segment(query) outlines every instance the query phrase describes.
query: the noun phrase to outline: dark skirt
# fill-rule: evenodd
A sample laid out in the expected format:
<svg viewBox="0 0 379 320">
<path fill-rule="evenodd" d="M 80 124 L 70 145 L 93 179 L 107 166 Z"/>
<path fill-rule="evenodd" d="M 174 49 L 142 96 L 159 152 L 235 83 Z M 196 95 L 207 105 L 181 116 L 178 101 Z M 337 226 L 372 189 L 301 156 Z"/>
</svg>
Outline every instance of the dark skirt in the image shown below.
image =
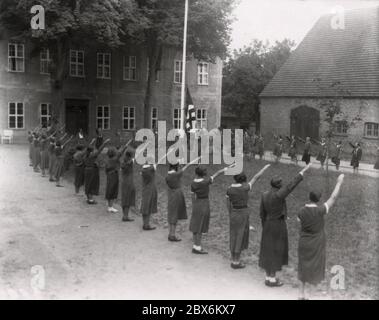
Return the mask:
<svg viewBox="0 0 379 320">
<path fill-rule="evenodd" d="M 262 236 L 260 248 L 259 265 L 262 268 L 266 271 L 271 273 L 276 272 L 281 270 L 283 265 L 288 265 L 288 236 L 287 227 L 286 223 L 284 219 L 278 220 L 267 220 L 264 224 L 262 232 Z"/>
<path fill-rule="evenodd" d="M 379 158 L 378 158 L 374 166 L 374 169 L 379 170 Z"/>
<path fill-rule="evenodd" d="M 121 202 L 122 208 L 136 207 L 135 206 L 136 194 L 135 187 L 132 175 L 123 175 L 122 177 L 121 192 Z"/>
<path fill-rule="evenodd" d="M 98 195 L 99 193 L 99 169 L 96 167 L 85 167 L 84 175 L 85 183 L 85 191 L 86 195 Z"/>
<path fill-rule="evenodd" d="M 193 233 L 197 234 L 200 233 L 208 233 L 210 221 L 210 208 L 209 199 L 195 199 L 193 202 L 192 216 L 191 217 L 189 230 Z"/>
<path fill-rule="evenodd" d="M 316 160 L 322 162 L 320 163 L 324 163 L 326 159 L 326 157 L 324 153 L 323 152 L 319 152 L 317 156 Z"/>
<path fill-rule="evenodd" d="M 56 179 L 58 179 L 62 176 L 64 169 L 64 158 L 62 155 L 61 157 L 57 157 L 55 163 L 54 175 Z"/>
<path fill-rule="evenodd" d="M 39 166 L 41 161 L 41 159 L 40 148 L 38 147 L 34 147 L 33 154 L 33 165 L 35 168 Z"/>
<path fill-rule="evenodd" d="M 52 177 L 54 174 L 54 170 L 55 166 L 56 158 L 55 154 L 51 153 L 50 152 L 49 161 L 49 173 Z"/>
<path fill-rule="evenodd" d="M 34 147 L 32 143 L 30 143 L 29 146 L 29 158 L 31 161 L 31 162 L 33 161 L 33 157 Z"/>
<path fill-rule="evenodd" d="M 340 164 L 340 159 L 339 158 L 335 156 L 336 157 L 332 157 L 332 159 L 331 159 L 333 163 L 337 166 L 341 165 Z"/>
<path fill-rule="evenodd" d="M 41 150 L 41 168 L 42 170 L 49 169 L 49 154 L 47 150 L 43 150 L 42 152 Z"/>
<path fill-rule="evenodd" d="M 74 186 L 77 188 L 79 188 L 84 185 L 84 165 L 80 165 L 82 166 L 75 166 L 75 175 Z"/>
<path fill-rule="evenodd" d="M 288 154 L 288 155 L 291 159 L 292 160 L 296 159 L 297 157 L 297 150 L 294 148 L 290 148 Z"/>
<path fill-rule="evenodd" d="M 302 161 L 306 163 L 307 164 L 309 164 L 311 159 L 311 155 L 308 153 L 304 152 L 302 157 Z"/>
<path fill-rule="evenodd" d="M 183 193 L 181 189 L 172 189 L 168 188 L 168 223 L 171 224 L 177 224 L 178 220 L 185 220 L 188 218 L 187 215 L 185 199 Z"/>
<path fill-rule="evenodd" d="M 113 170 L 113 171 L 107 173 L 107 179 L 105 196 L 106 200 L 113 200 L 117 199 L 118 195 L 119 185 L 119 173 L 117 170 Z"/>
<path fill-rule="evenodd" d="M 249 241 L 249 214 L 250 208 L 245 208 L 243 209 L 232 209 L 230 216 L 230 249 L 231 253 L 240 253 L 244 250 L 248 249 Z"/>
<path fill-rule="evenodd" d="M 354 168 L 358 168 L 360 163 L 358 159 L 354 158 L 351 160 L 351 166 Z"/>
<path fill-rule="evenodd" d="M 158 212 L 157 205 L 157 190 L 155 184 L 150 184 L 152 185 L 144 186 L 142 192 L 141 209 L 140 211 L 143 216 L 150 216 L 148 215 L 154 214 Z"/>
<path fill-rule="evenodd" d="M 301 235 L 299 240 L 298 251 L 298 279 L 305 283 L 309 283 L 314 285 L 318 284 L 325 279 L 325 266 L 326 256 L 325 251 L 326 243 L 325 234 L 323 231 L 317 234 L 311 234 Z"/>
</svg>

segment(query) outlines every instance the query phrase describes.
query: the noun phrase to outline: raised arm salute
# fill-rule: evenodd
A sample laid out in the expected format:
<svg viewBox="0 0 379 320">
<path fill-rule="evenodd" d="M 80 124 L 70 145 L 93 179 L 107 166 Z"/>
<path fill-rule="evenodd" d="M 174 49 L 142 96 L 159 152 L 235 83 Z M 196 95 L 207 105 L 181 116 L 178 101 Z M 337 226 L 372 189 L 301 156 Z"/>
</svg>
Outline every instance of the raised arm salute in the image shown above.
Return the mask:
<svg viewBox="0 0 379 320">
<path fill-rule="evenodd" d="M 241 269 L 246 266 L 240 261 L 241 251 L 248 249 L 249 239 L 249 216 L 251 211 L 248 207 L 249 192 L 252 190 L 252 186 L 258 181 L 263 174 L 271 165 L 267 165 L 261 170 L 247 183 L 247 179 L 244 173 L 234 176 L 235 183 L 229 187 L 226 194 L 227 200 L 227 205 L 230 217 L 230 225 L 229 223 L 230 234 L 231 267 L 234 269 Z"/>
<path fill-rule="evenodd" d="M 330 212 L 330 210 L 335 203 L 340 191 L 344 179 L 344 175 L 340 175 L 337 180 L 337 183 L 333 192 L 329 199 L 324 204 L 320 206 L 318 204 L 321 198 L 321 193 L 318 191 L 311 191 L 309 195 L 310 203 L 304 206 L 299 212 L 298 217 L 301 225 L 298 249 L 298 278 L 301 283 L 300 290 L 300 295 L 299 299 L 303 300 L 306 299 L 306 284 L 316 285 L 325 279 L 325 266 L 326 256 L 325 252 L 326 244 L 326 238 L 324 230 L 324 216 Z"/>
<path fill-rule="evenodd" d="M 280 280 L 276 278 L 276 272 L 281 271 L 283 265 L 288 265 L 288 235 L 286 222 L 287 216 L 287 211 L 286 198 L 296 187 L 303 179 L 303 174 L 311 167 L 308 165 L 296 175 L 294 179 L 288 184 L 283 186 L 282 178 L 277 176 L 273 177 L 271 181 L 271 190 L 265 192 L 262 196 L 260 208 L 260 215 L 262 223 L 262 235 L 259 259 L 259 266 L 266 271 L 266 278 L 265 285 L 271 287 L 276 287 L 284 285 Z"/>
</svg>

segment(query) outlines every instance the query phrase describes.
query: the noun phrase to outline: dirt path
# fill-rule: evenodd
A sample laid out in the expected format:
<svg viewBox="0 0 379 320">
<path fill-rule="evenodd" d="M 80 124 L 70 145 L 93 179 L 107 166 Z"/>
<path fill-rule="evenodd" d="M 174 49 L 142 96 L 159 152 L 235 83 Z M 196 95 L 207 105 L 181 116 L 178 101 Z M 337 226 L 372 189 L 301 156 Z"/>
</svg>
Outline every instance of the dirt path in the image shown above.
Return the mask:
<svg viewBox="0 0 379 320">
<path fill-rule="evenodd" d="M 214 253 L 210 252 L 209 256 L 195 256 L 191 254 L 191 240 L 188 231 L 180 244 L 172 244 L 167 242 L 167 230 L 161 229 L 148 233 L 142 231 L 140 217 L 133 224 L 122 224 L 120 214 L 112 215 L 105 212 L 103 203 L 99 196 L 99 206 L 87 207 L 83 197 L 73 196 L 73 188 L 65 181 L 65 188 L 57 188 L 39 175 L 33 172 L 27 164 L 27 151 L 26 146 L 0 146 L 0 299 L 31 299 L 35 298 L 52 299 L 247 299 L 297 299 L 297 291 L 288 284 L 278 289 L 266 288 L 263 283 L 263 274 L 256 266 L 240 271 L 235 271 L 230 268 L 229 261 Z M 37 265 L 42 266 L 45 273 L 45 289 L 41 291 L 32 291 L 31 282 L 35 278 L 30 269 Z"/>
</svg>

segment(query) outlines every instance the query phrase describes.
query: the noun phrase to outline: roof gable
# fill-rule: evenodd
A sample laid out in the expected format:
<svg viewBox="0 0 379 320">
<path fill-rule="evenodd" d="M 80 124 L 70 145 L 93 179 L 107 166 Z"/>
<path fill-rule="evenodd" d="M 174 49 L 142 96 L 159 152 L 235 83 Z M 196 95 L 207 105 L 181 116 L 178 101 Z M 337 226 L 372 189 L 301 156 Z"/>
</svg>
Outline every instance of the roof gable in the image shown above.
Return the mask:
<svg viewBox="0 0 379 320">
<path fill-rule="evenodd" d="M 339 83 L 338 88 L 345 93 L 340 95 L 355 97 L 379 97 L 379 7 L 352 10 L 345 13 L 345 29 L 332 29 L 331 24 L 332 14 L 321 17 L 290 57 L 263 91 L 260 97 L 323 97 L 336 95 L 336 89 L 331 88 L 332 83 Z"/>
</svg>

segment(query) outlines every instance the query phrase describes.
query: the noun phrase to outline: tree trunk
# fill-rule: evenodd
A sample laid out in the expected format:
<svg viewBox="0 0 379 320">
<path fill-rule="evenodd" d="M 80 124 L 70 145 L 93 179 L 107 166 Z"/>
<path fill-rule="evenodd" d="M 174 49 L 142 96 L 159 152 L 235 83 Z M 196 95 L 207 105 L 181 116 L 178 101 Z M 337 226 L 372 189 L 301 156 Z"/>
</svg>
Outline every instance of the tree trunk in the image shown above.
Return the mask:
<svg viewBox="0 0 379 320">
<path fill-rule="evenodd" d="M 151 41 L 149 44 L 148 56 L 149 60 L 149 70 L 147 82 L 145 95 L 144 102 L 144 128 L 151 128 L 151 111 L 153 103 L 153 88 L 155 84 L 155 78 L 156 74 L 157 66 L 159 62 L 160 52 L 162 49 L 155 41 Z"/>
</svg>

